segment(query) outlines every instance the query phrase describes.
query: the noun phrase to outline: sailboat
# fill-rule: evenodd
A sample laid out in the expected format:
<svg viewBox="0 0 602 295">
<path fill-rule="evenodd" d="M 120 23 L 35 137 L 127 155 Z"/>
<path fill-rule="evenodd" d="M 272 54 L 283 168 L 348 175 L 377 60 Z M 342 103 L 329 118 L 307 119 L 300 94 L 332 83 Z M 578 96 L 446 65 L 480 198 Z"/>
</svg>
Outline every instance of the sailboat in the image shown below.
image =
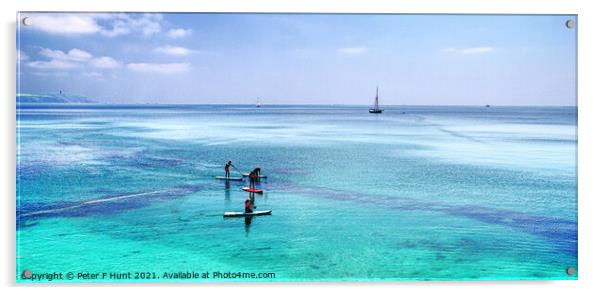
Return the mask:
<svg viewBox="0 0 602 295">
<path fill-rule="evenodd" d="M 383 111 L 384 110 L 379 108 L 378 93 L 378 86 L 376 89 L 376 95 L 375 99 L 374 108 L 369 109 L 369 113 L 382 113 Z"/>
<path fill-rule="evenodd" d="M 258 97 L 257 96 L 256 105 L 257 108 L 261 107 L 261 104 Z"/>
</svg>

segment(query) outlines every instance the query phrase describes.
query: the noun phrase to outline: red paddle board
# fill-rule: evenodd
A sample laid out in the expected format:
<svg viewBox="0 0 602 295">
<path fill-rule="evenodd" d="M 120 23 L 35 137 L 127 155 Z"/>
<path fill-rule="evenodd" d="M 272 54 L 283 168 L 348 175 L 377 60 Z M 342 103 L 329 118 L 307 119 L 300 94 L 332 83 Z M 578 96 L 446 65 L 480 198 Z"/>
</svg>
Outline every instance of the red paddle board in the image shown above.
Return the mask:
<svg viewBox="0 0 602 295">
<path fill-rule="evenodd" d="M 263 193 L 263 190 L 252 188 L 247 187 L 244 187 L 241 189 L 248 192 L 261 194 Z"/>
</svg>

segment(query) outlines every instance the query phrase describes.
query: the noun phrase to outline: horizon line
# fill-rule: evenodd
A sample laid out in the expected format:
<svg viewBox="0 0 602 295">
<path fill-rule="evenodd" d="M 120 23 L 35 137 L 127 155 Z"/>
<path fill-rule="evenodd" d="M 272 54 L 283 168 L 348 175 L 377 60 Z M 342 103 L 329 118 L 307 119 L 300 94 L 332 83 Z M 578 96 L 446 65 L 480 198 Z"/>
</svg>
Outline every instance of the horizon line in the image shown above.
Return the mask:
<svg viewBox="0 0 602 295">
<path fill-rule="evenodd" d="M 274 106 L 359 106 L 371 107 L 371 104 L 344 104 L 336 103 L 338 104 L 311 103 L 307 104 L 299 103 L 288 103 L 266 104 L 262 103 L 261 107 L 255 107 L 257 104 L 247 103 L 178 103 L 176 102 L 172 103 L 150 102 L 104 102 L 50 102 L 46 103 L 42 102 L 17 102 L 17 104 L 35 104 L 58 105 L 64 104 L 97 105 L 212 105 L 216 106 L 223 105 L 253 106 L 255 108 Z M 412 107 L 419 106 L 443 106 L 488 107 L 486 106 L 493 107 L 578 107 L 578 104 L 572 105 L 524 105 L 502 104 L 384 104 L 383 107 L 399 107 L 408 106 Z"/>
</svg>

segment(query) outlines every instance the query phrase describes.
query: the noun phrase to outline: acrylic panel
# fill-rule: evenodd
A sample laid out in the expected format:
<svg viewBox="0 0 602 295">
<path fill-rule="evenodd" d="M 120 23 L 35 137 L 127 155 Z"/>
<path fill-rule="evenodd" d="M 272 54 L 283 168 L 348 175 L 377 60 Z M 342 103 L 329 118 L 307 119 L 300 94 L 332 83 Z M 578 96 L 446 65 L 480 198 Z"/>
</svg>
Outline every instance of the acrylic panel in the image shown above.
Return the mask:
<svg viewBox="0 0 602 295">
<path fill-rule="evenodd" d="M 577 280 L 577 15 L 332 14 L 124 13 L 22 12 L 17 14 L 17 102 L 16 281 L 25 283 L 58 282 L 149 282 L 491 280 Z"/>
</svg>

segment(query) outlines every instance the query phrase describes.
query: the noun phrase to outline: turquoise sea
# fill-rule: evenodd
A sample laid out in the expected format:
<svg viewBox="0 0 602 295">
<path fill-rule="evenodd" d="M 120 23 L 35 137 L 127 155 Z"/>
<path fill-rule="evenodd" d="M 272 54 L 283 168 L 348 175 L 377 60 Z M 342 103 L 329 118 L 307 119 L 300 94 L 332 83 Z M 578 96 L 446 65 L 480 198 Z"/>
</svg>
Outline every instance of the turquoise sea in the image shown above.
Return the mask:
<svg viewBox="0 0 602 295">
<path fill-rule="evenodd" d="M 191 105 L 20 104 L 17 109 L 17 282 L 31 282 L 20 277 L 25 269 L 35 273 L 152 273 L 150 281 L 171 281 L 163 278 L 165 272 L 273 273 L 275 278 L 210 278 L 197 281 L 284 281 L 577 279 L 566 274 L 567 267 L 577 268 L 577 107 L 386 106 L 383 114 L 373 115 L 364 106 L 305 106 Z M 248 184 L 215 180 L 229 159 L 244 173 L 259 165 L 268 177 L 260 185 L 267 193 L 256 197 L 257 210 L 272 209 L 274 215 L 251 218 L 222 218 L 224 211 L 242 211 L 247 194 L 239 188 Z M 127 281 L 148 281 L 132 278 Z"/>
</svg>

